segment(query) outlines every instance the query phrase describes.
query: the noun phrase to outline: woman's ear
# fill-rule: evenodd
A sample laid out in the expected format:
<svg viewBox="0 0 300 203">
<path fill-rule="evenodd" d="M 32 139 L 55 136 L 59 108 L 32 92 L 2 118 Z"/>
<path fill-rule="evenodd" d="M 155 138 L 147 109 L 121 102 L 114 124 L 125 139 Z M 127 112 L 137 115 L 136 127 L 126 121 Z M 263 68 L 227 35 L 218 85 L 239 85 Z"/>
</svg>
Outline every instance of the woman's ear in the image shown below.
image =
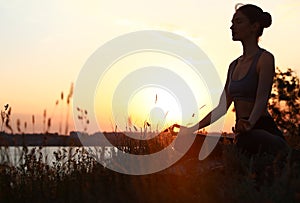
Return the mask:
<svg viewBox="0 0 300 203">
<path fill-rule="evenodd" d="M 256 33 L 257 33 L 260 28 L 260 24 L 257 22 L 256 22 L 251 25 L 252 29 L 253 32 Z"/>
</svg>

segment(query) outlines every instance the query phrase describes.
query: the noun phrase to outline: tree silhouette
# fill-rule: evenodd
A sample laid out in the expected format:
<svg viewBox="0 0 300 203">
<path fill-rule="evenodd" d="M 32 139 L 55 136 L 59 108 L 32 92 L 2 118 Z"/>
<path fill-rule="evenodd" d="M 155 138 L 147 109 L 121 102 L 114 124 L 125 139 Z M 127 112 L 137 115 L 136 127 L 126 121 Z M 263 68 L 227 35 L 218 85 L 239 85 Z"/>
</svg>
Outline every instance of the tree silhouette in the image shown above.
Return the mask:
<svg viewBox="0 0 300 203">
<path fill-rule="evenodd" d="M 283 132 L 286 135 L 299 135 L 300 131 L 299 132 L 300 122 L 300 98 L 299 83 L 299 79 L 295 72 L 290 68 L 285 72 L 281 71 L 277 66 L 275 73 L 273 87 L 268 107 L 269 107 L 270 112 L 278 126 Z"/>
</svg>

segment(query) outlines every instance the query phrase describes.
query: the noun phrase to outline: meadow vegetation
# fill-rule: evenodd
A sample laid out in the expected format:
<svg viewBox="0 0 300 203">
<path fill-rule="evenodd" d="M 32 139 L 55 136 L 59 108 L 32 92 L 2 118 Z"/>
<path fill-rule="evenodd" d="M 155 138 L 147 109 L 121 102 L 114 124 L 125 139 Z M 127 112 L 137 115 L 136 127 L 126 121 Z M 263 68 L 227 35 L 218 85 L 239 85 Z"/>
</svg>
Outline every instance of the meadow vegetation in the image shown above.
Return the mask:
<svg viewBox="0 0 300 203">
<path fill-rule="evenodd" d="M 300 156 L 296 153 L 300 148 L 299 123 L 300 121 L 299 80 L 291 68 L 284 72 L 277 69 L 272 93 L 269 105 L 269 109 L 276 122 L 285 135 L 291 150 L 285 154 L 276 156 L 261 154 L 251 157 L 238 151 L 231 139 L 224 137 L 219 141 L 218 145 L 210 156 L 203 161 L 199 161 L 196 156 L 201 146 L 197 145 L 192 146 L 197 153 L 188 153 L 181 160 L 165 170 L 152 174 L 139 176 L 122 174 L 113 171 L 98 162 L 99 159 L 105 159 L 106 153 L 105 149 L 100 147 L 63 147 L 59 148 L 51 154 L 54 158 L 50 160 L 50 155 L 44 152 L 42 147 L 15 147 L 14 151 L 20 156 L 13 156 L 9 147 L 5 146 L 0 147 L 0 202 L 159 202 L 300 202 Z M 170 144 L 170 140 L 165 140 L 162 133 L 155 142 L 144 141 L 141 148 L 141 142 L 131 140 L 125 137 L 119 136 L 118 140 L 121 150 L 128 152 L 132 151 L 136 154 L 151 154 Z M 13 133 L 10 122 L 11 108 L 8 104 L 1 111 L 1 131 L 6 129 Z M 66 125 L 63 130 L 63 115 L 60 121 L 59 132 L 69 132 L 68 125 L 71 98 L 73 93 L 73 86 L 72 84 L 67 98 Z M 85 132 L 89 123 L 88 114 L 83 108 L 77 108 L 78 119 L 82 121 L 83 132 Z M 51 119 L 54 113 L 48 117 L 45 109 L 43 116 L 44 133 L 48 133 L 51 126 Z M 28 123 L 24 122 L 23 131 L 20 119 L 17 122 L 17 132 L 26 134 Z M 112 150 L 107 163 L 119 156 Z M 32 114 L 32 132 L 35 132 L 35 118 Z M 55 102 L 55 107 L 63 101 L 64 97 L 61 93 L 61 98 Z M 171 132 L 165 131 L 165 136 L 171 137 L 175 135 L 166 135 Z M 93 150 L 93 155 L 88 150 Z"/>
<path fill-rule="evenodd" d="M 21 155 L 17 161 L 17 165 L 12 162 L 9 150 L 5 147 L 0 148 L 0 202 L 142 202 L 193 202 L 300 202 L 300 160 L 295 159 L 291 151 L 285 158 L 272 157 L 268 155 L 249 157 L 237 151 L 233 144 L 224 141 L 218 145 L 221 152 L 214 153 L 203 161 L 198 161 L 196 157 L 189 157 L 160 172 L 148 175 L 142 175 L 138 176 L 121 174 L 113 171 L 100 164 L 95 158 L 95 154 L 91 155 L 87 148 L 79 147 L 61 148 L 53 152 L 54 159 L 46 161 L 48 155 L 43 153 L 41 147 L 30 148 L 22 147 L 18 148 Z M 104 149 L 96 149 L 96 156 L 104 158 Z M 111 159 L 117 158 L 117 154 L 111 154 Z"/>
</svg>

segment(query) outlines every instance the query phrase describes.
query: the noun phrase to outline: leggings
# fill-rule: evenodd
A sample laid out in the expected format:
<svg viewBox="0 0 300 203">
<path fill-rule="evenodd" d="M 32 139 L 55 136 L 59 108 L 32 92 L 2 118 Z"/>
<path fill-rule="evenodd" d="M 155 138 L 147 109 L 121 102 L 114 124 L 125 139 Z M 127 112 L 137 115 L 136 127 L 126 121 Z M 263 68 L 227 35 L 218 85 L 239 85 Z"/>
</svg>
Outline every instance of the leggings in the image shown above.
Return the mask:
<svg viewBox="0 0 300 203">
<path fill-rule="evenodd" d="M 284 137 L 282 133 L 278 128 L 275 123 L 272 117 L 268 116 L 263 116 L 259 118 L 259 119 L 251 130 L 246 132 L 237 134 L 237 140 L 236 145 L 241 151 L 246 152 L 250 154 L 254 154 L 268 152 L 266 153 L 276 154 L 281 151 L 287 150 L 288 146 Z M 242 119 L 248 119 L 247 117 Z"/>
</svg>

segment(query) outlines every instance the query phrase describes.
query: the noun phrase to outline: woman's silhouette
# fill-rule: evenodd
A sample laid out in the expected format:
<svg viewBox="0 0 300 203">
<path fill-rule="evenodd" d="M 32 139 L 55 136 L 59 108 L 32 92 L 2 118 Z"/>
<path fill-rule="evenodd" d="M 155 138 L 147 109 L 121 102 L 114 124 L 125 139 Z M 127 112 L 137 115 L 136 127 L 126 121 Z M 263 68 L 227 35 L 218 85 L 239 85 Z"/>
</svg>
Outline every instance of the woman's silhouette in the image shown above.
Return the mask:
<svg viewBox="0 0 300 203">
<path fill-rule="evenodd" d="M 225 114 L 233 101 L 236 115 L 236 123 L 234 131 L 237 135 L 237 147 L 252 154 L 260 152 L 267 152 L 276 153 L 281 150 L 285 149 L 287 145 L 281 131 L 277 127 L 274 121 L 270 115 L 267 108 L 268 100 L 271 92 L 275 70 L 274 60 L 274 56 L 268 51 L 259 47 L 258 43 L 259 37 L 263 34 L 263 30 L 272 24 L 271 15 L 255 5 L 248 4 L 237 7 L 232 19 L 232 24 L 230 28 L 232 32 L 232 41 L 240 41 L 243 47 L 243 54 L 232 62 L 229 67 L 225 86 L 218 106 L 213 110 L 197 124 L 190 128 L 180 126 L 180 130 L 186 131 L 187 133 L 207 126 Z M 226 101 L 226 108 L 222 108 L 221 101 Z M 212 119 L 212 114 L 216 115 Z"/>
</svg>

